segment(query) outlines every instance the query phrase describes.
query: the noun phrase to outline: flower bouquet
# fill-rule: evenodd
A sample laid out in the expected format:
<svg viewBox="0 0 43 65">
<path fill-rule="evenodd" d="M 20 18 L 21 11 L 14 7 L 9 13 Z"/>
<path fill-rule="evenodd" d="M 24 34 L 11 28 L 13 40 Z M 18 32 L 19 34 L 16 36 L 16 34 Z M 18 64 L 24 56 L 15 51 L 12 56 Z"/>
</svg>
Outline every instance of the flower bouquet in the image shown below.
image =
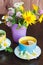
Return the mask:
<svg viewBox="0 0 43 65">
<path fill-rule="evenodd" d="M 12 31 L 13 38 L 15 42 L 18 42 L 18 39 L 21 37 L 26 36 L 26 29 L 27 29 L 29 25 L 36 24 L 37 22 L 41 23 L 43 19 L 43 10 L 39 10 L 41 9 L 36 5 L 32 4 L 32 8 L 34 9 L 26 11 L 23 6 L 24 2 L 18 2 L 14 4 L 14 7 L 10 8 L 8 8 L 8 13 L 4 16 L 1 18 L 5 21 L 2 22 L 4 23 L 8 26 L 11 27 Z"/>
</svg>

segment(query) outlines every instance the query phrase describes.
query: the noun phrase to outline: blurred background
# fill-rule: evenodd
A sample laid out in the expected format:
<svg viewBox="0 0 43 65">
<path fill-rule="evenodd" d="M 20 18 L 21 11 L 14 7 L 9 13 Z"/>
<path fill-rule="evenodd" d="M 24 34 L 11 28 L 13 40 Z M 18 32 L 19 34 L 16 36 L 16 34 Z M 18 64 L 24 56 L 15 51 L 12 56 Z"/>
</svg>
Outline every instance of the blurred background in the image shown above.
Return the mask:
<svg viewBox="0 0 43 65">
<path fill-rule="evenodd" d="M 24 2 L 24 6 L 26 10 L 28 9 L 32 9 L 32 5 L 33 3 L 39 6 L 41 10 L 42 8 L 43 10 L 43 0 L 0 0 L 0 14 L 6 14 L 7 12 L 9 7 L 13 7 L 13 5 L 16 1 L 17 2 L 23 1 Z"/>
</svg>

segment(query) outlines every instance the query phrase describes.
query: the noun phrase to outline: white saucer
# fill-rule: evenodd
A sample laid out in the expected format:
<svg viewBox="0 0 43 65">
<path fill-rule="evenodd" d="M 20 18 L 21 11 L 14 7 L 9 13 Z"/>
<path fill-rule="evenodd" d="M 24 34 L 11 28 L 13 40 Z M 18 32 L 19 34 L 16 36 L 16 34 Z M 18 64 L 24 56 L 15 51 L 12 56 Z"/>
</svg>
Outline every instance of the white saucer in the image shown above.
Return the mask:
<svg viewBox="0 0 43 65">
<path fill-rule="evenodd" d="M 38 58 L 41 54 L 41 48 L 38 46 L 37 45 L 35 49 L 34 49 L 32 54 L 30 54 L 30 53 L 26 51 L 26 53 L 24 54 L 22 53 L 24 52 L 19 50 L 19 46 L 17 46 L 14 51 L 14 53 L 18 58 L 26 60 L 29 60 Z"/>
<path fill-rule="evenodd" d="M 7 47 L 10 47 L 11 43 L 11 42 L 7 37 L 6 40 L 2 43 L 6 42 L 7 43 Z M 2 48 L 1 46 L 0 51 L 2 51 L 6 49 L 7 48 L 2 45 Z"/>
</svg>

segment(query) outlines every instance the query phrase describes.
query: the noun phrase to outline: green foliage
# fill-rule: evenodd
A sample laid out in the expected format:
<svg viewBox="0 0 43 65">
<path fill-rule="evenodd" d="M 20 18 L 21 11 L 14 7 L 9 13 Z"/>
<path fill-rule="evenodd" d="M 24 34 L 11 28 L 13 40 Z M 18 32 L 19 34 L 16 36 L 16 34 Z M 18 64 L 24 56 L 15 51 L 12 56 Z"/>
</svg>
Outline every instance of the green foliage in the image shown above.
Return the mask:
<svg viewBox="0 0 43 65">
<path fill-rule="evenodd" d="M 0 49 L 2 47 L 0 43 Z"/>
<path fill-rule="evenodd" d="M 9 53 L 13 52 L 13 49 L 10 47 L 8 47 L 4 50 L 7 52 L 11 52 Z"/>
</svg>

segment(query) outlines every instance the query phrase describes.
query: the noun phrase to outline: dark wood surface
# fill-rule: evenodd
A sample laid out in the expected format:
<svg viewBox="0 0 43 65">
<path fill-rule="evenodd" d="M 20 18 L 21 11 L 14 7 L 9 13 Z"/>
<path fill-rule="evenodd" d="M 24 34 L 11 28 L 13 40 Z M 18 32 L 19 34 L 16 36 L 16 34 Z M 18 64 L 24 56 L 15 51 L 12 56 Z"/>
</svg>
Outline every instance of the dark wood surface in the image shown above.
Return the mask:
<svg viewBox="0 0 43 65">
<path fill-rule="evenodd" d="M 28 27 L 27 31 L 27 35 L 30 35 L 36 37 L 38 42 L 37 45 L 39 45 L 42 51 L 41 56 L 39 58 L 32 60 L 28 61 L 17 58 L 14 53 L 10 53 L 3 51 L 0 52 L 0 65 L 43 65 L 43 23 L 40 24 L 38 23 L 34 25 Z M 14 41 L 12 37 L 11 29 L 5 25 L 4 24 L 0 24 L 0 29 L 2 29 L 6 31 L 7 38 L 8 37 L 11 41 L 12 43 L 11 46 L 14 50 L 15 48 L 18 44 L 14 42 Z M 1 19 L 1 14 L 0 16 L 0 21 Z"/>
</svg>

